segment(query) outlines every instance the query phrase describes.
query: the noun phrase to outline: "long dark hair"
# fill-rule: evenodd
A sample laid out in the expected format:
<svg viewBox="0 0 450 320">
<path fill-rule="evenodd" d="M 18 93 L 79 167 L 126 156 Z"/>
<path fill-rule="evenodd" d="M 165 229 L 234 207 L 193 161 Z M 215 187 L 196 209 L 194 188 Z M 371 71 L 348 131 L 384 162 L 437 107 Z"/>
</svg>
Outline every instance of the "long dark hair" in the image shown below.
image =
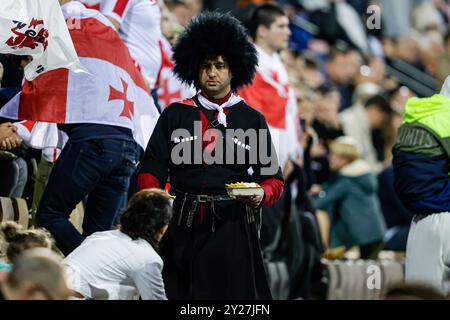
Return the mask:
<svg viewBox="0 0 450 320">
<path fill-rule="evenodd" d="M 172 215 L 171 197 L 165 191 L 158 189 L 145 189 L 147 190 L 142 190 L 132 196 L 129 202 L 128 207 L 121 217 L 121 231 L 134 240 L 141 238 L 151 244 L 154 249 L 158 251 L 158 238 L 159 230 L 170 222 Z"/>
</svg>

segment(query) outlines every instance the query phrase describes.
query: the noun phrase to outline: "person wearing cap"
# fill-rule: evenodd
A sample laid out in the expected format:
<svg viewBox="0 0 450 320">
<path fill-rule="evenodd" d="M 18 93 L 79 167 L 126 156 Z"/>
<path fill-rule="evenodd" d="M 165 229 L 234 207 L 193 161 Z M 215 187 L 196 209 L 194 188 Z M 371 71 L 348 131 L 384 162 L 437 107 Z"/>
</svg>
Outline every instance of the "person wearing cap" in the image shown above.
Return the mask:
<svg viewBox="0 0 450 320">
<path fill-rule="evenodd" d="M 274 203 L 281 195 L 284 183 L 266 121 L 263 115 L 248 105 L 236 93 L 242 87 L 251 83 L 256 71 L 257 57 L 255 49 L 242 25 L 230 15 L 206 12 L 194 18 L 181 35 L 174 47 L 174 73 L 186 84 L 195 86 L 198 92 L 193 98 L 172 104 L 163 111 L 150 139 L 138 179 L 140 188 L 164 187 L 169 178 L 172 193 L 176 198 L 174 202 L 174 215 L 162 244 L 162 255 L 165 267 L 163 275 L 168 299 L 271 299 L 271 294 L 268 286 L 259 244 L 260 208 Z M 227 194 L 226 185 L 237 182 L 257 182 L 261 187 L 262 193 L 246 197 L 232 198 Z M 237 128 L 249 135 L 239 134 Z"/>
</svg>

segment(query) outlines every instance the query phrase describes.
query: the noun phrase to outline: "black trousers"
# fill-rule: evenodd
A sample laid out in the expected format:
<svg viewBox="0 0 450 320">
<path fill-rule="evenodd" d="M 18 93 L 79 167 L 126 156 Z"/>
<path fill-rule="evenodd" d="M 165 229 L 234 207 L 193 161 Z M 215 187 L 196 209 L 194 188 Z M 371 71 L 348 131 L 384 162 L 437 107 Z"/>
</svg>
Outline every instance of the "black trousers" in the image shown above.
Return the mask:
<svg viewBox="0 0 450 320">
<path fill-rule="evenodd" d="M 257 225 L 255 220 L 248 221 L 246 207 L 242 204 L 233 200 L 229 201 L 220 201 L 198 204 L 193 216 L 192 224 L 189 226 L 188 220 L 189 212 L 195 204 L 192 200 L 188 200 L 183 204 L 182 199 L 176 198 L 174 205 L 174 216 L 162 241 L 161 248 L 161 254 L 164 261 L 163 278 L 168 299 L 215 299 L 219 300 L 236 299 L 271 299 L 270 291 L 268 286 L 259 244 Z"/>
</svg>

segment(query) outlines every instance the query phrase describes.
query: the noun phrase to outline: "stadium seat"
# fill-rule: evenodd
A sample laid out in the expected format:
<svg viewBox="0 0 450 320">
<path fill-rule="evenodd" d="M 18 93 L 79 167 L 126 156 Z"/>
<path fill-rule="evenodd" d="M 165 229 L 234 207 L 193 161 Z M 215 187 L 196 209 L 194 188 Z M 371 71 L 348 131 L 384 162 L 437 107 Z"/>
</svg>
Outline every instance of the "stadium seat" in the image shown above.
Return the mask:
<svg viewBox="0 0 450 320">
<path fill-rule="evenodd" d="M 0 197 L 0 223 L 2 222 L 9 221 L 13 221 L 14 219 L 14 210 L 12 202 L 10 198 Z"/>
<path fill-rule="evenodd" d="M 23 228 L 27 229 L 29 225 L 29 215 L 28 206 L 25 200 L 21 198 L 14 198 L 16 199 L 11 199 L 14 211 L 14 221 L 18 222 L 19 224 L 23 226 Z"/>
<path fill-rule="evenodd" d="M 70 216 L 70 221 L 81 234 L 83 232 L 82 228 L 84 216 L 84 206 L 82 202 L 80 202 L 72 212 Z"/>
</svg>

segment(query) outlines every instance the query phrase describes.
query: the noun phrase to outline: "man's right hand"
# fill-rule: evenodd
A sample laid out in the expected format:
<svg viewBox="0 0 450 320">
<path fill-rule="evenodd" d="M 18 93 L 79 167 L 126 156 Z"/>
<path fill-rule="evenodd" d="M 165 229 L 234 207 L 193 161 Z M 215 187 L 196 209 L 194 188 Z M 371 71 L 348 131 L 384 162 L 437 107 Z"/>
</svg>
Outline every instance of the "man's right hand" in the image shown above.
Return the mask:
<svg viewBox="0 0 450 320">
<path fill-rule="evenodd" d="M 6 123 L 0 124 L 0 148 L 4 150 L 10 150 L 20 146 L 22 142 L 22 138 L 17 134 L 17 127 L 13 125 L 14 124 L 7 122 L 9 123 Z"/>
</svg>

